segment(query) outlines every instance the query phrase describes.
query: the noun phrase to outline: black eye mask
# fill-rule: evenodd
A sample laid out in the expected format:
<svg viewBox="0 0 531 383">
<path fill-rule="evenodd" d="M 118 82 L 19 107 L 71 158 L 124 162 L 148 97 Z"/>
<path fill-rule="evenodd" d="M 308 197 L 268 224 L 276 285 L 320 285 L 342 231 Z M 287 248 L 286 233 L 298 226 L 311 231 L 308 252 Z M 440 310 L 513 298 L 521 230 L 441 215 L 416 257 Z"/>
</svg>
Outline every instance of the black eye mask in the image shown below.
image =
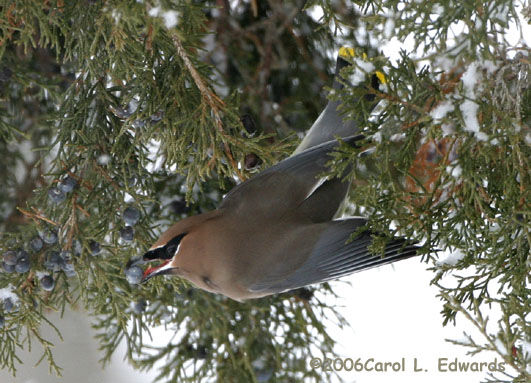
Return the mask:
<svg viewBox="0 0 531 383">
<path fill-rule="evenodd" d="M 178 235 L 168 242 L 165 246 L 157 248 L 147 252 L 144 256 L 144 260 L 166 259 L 170 259 L 174 256 L 177 249 L 182 239 L 187 233 L 183 233 Z"/>
</svg>

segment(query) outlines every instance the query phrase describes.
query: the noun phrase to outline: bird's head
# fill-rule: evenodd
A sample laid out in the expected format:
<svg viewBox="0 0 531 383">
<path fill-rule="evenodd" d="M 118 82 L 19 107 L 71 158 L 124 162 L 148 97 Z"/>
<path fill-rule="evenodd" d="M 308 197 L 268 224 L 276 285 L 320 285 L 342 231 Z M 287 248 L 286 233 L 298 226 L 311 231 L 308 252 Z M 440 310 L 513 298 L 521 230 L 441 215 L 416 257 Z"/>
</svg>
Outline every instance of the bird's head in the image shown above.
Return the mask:
<svg viewBox="0 0 531 383">
<path fill-rule="evenodd" d="M 142 279 L 142 283 L 158 275 L 178 275 L 178 267 L 175 266 L 174 260 L 178 253 L 180 248 L 181 241 L 187 233 L 179 233 L 166 242 L 154 244 L 142 257 L 143 262 L 162 262 L 155 266 L 148 267 L 144 272 Z"/>
<path fill-rule="evenodd" d="M 143 272 L 142 283 L 156 276 L 163 275 L 181 275 L 181 271 L 178 265 L 177 259 L 182 249 L 182 243 L 188 233 L 194 230 L 205 221 L 218 215 L 217 211 L 206 213 L 186 218 L 176 223 L 166 230 L 160 237 L 143 256 L 137 256 L 130 259 L 126 266 L 128 268 L 139 264 L 159 262 L 156 266 L 150 266 Z"/>
<path fill-rule="evenodd" d="M 126 268 L 141 264 L 158 262 L 157 265 L 147 267 L 142 277 L 142 283 L 150 279 L 155 276 L 162 275 L 178 275 L 178 267 L 175 266 L 175 259 L 179 251 L 182 239 L 184 238 L 187 233 L 185 232 L 179 232 L 177 235 L 169 230 L 142 256 L 137 256 L 130 259 L 126 266 Z"/>
</svg>

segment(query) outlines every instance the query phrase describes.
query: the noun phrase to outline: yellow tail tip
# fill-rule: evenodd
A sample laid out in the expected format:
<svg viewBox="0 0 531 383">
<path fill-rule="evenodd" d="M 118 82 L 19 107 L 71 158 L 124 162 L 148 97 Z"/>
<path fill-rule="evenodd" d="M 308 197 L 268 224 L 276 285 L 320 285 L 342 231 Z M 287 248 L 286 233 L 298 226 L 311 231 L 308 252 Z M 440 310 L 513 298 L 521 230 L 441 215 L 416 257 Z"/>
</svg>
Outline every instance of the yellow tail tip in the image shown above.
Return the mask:
<svg viewBox="0 0 531 383">
<path fill-rule="evenodd" d="M 379 80 L 382 84 L 386 84 L 387 82 L 386 78 L 383 72 L 379 71 L 375 71 L 375 74 Z"/>
<path fill-rule="evenodd" d="M 339 56 L 343 58 L 349 58 L 354 57 L 355 53 L 355 51 L 353 48 L 349 47 L 341 47 L 339 50 Z"/>
</svg>

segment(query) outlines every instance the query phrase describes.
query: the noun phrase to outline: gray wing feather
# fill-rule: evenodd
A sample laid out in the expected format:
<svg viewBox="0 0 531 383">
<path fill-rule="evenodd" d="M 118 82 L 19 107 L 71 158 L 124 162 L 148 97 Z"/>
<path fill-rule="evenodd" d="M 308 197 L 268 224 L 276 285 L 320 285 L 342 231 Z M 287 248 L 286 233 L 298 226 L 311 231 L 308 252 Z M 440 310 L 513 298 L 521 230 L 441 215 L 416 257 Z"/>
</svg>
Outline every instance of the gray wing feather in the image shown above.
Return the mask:
<svg viewBox="0 0 531 383">
<path fill-rule="evenodd" d="M 296 155 L 289 157 L 233 188 L 225 197 L 220 208 L 235 206 L 243 200 L 252 205 L 260 205 L 264 190 L 267 190 L 269 200 L 285 201 L 286 206 L 291 208 L 304 201 L 319 182 L 318 176 L 327 170 L 326 163 L 332 158 L 328 155 L 339 145 L 336 139 L 306 150 Z M 346 143 L 353 144 L 364 137 L 359 135 L 345 138 Z M 255 204 L 248 199 L 256 199 Z"/>
<path fill-rule="evenodd" d="M 387 243 L 384 257 L 373 255 L 367 248 L 372 242 L 371 234 L 364 232 L 350 242 L 347 242 L 353 232 L 366 223 L 364 219 L 357 218 L 329 222 L 327 227 L 322 233 L 306 261 L 296 270 L 291 274 L 286 276 L 276 275 L 265 276 L 263 280 L 251 286 L 250 290 L 254 292 L 263 291 L 274 293 L 290 290 L 313 284 L 327 281 L 360 271 L 408 258 L 416 255 L 419 248 L 415 245 L 409 244 L 403 239 L 394 239 Z"/>
<path fill-rule="evenodd" d="M 357 122 L 350 120 L 345 122 L 338 110 L 340 106 L 340 102 L 336 101 L 330 101 L 309 130 L 302 141 L 296 149 L 294 153 L 296 154 L 316 145 L 335 139 L 336 136 L 343 137 L 351 136 L 357 132 Z"/>
</svg>

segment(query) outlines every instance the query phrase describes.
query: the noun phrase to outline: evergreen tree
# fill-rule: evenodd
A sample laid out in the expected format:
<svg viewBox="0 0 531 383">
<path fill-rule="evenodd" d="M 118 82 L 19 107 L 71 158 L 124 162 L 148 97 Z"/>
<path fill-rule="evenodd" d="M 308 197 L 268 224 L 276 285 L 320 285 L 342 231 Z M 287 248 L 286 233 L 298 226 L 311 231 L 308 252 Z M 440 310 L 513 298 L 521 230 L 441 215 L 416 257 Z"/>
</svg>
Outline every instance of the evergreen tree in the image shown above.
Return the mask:
<svg viewBox="0 0 531 383">
<path fill-rule="evenodd" d="M 80 306 L 93 315 L 105 362 L 121 341 L 127 342 L 129 362 L 143 370 L 161 361 L 160 380 L 176 382 L 215 379 L 222 382 L 327 380 L 322 371 L 308 368 L 307 349 L 330 353 L 334 345 L 321 320 L 334 317 L 342 326 L 347 323 L 326 300 L 335 294 L 327 284 L 242 303 L 203 292 L 177 279 L 161 279 L 139 286 L 139 275 L 124 266 L 131 256 L 142 254 L 162 230 L 180 218 L 215 208 L 230 188 L 289 154 L 329 98 L 342 100 L 344 118 L 361 120 L 365 139 L 361 148 L 340 147 L 331 172 L 339 175 L 349 166 L 355 179 L 350 199 L 351 212 L 369 217 L 371 228 L 392 236 L 401 235 L 424 243 L 426 249 L 452 250 L 456 256 L 443 260 L 433 251 L 421 258 L 431 264 L 442 302 L 442 325 L 455 321 L 458 312 L 477 326 L 484 338 L 459 342 L 474 351 L 495 350 L 516 375 L 486 377 L 492 381 L 529 381 L 531 331 L 529 326 L 530 230 L 530 125 L 529 48 L 523 40 L 511 44 L 504 33 L 511 24 L 518 26 L 518 9 L 529 23 L 531 8 L 509 0 L 416 2 L 394 1 L 178 1 L 87 0 L 75 1 L 2 1 L 0 9 L 0 180 L 0 255 L 0 366 L 16 373 L 18 352 L 36 339 L 53 373 L 59 373 L 49 342 L 38 334 L 48 311 Z M 335 53 L 345 43 L 360 52 L 342 72 L 346 86 L 339 92 L 329 92 Z M 150 325 L 165 324 L 180 336 L 155 350 L 145 342 Z M 414 48 L 394 61 L 376 48 L 393 38 L 411 41 Z M 503 313 L 496 332 L 487 328 L 488 310 L 495 305 Z M 379 105 L 369 114 L 361 102 L 369 94 Z M 447 287 L 444 277 L 457 274 L 457 286 Z M 369 85 L 374 72 L 383 84 L 378 89 Z M 317 21 L 311 14 L 318 9 L 322 15 Z M 375 253 L 384 244 L 374 241 Z"/>
</svg>

